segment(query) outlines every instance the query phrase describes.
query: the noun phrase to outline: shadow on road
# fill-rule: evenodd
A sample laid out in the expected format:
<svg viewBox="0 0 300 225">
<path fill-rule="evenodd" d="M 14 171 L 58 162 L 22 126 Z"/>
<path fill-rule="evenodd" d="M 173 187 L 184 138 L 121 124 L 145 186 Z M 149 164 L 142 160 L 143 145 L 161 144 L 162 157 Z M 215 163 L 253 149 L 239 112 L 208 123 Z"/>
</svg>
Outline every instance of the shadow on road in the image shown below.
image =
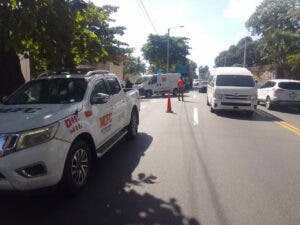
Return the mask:
<svg viewBox="0 0 300 225">
<path fill-rule="evenodd" d="M 271 114 L 259 109 L 257 109 L 255 113 L 251 116 L 247 115 L 245 112 L 229 111 L 220 111 L 216 112 L 217 115 L 223 117 L 231 119 L 241 120 L 250 121 L 268 121 L 272 122 L 277 121 L 282 121 L 281 119 Z"/>
<path fill-rule="evenodd" d="M 144 156 L 152 141 L 152 137 L 144 133 L 140 133 L 135 140 L 128 142 L 123 141 L 115 147 L 105 156 L 96 163 L 93 174 L 86 188 L 74 198 L 65 198 L 54 193 L 46 195 L 28 196 L 4 193 L 0 193 L 0 206 L 1 224 L 6 225 L 54 225 L 115 225 L 152 225 L 156 224 L 165 225 L 200 225 L 200 223 L 192 218 L 188 218 L 182 214 L 180 206 L 177 204 L 176 199 L 170 199 L 165 201 L 147 193 L 143 194 L 139 194 L 133 189 L 135 186 L 152 185 L 157 185 L 157 179 L 156 175 L 140 173 L 137 179 L 132 179 L 132 173 L 139 163 L 140 159 Z"/>
<path fill-rule="evenodd" d="M 300 108 L 298 109 L 299 108 L 289 107 L 280 107 L 278 106 L 273 109 L 273 110 L 278 112 L 291 114 L 300 115 Z"/>
</svg>

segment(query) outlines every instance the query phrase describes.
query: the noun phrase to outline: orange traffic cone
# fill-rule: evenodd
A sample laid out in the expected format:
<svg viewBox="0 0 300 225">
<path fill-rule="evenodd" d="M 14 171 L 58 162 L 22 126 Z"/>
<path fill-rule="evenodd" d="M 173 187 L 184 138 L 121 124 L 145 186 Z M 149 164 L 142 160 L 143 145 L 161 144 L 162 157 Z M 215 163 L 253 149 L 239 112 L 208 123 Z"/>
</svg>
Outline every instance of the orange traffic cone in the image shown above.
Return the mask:
<svg viewBox="0 0 300 225">
<path fill-rule="evenodd" d="M 168 93 L 167 104 L 167 111 L 165 112 L 169 113 L 173 113 L 171 105 L 171 102 L 170 93 Z"/>
</svg>

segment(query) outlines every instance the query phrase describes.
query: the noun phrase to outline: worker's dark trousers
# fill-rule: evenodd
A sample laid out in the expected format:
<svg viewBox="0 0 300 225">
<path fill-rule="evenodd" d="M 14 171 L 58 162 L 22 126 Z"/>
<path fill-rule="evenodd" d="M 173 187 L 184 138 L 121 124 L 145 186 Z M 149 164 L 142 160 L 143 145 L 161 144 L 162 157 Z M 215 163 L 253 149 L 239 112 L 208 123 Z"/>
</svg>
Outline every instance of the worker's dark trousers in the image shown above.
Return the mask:
<svg viewBox="0 0 300 225">
<path fill-rule="evenodd" d="M 182 99 L 183 102 L 184 98 L 183 100 L 183 95 L 184 89 L 180 89 L 179 87 L 178 95 L 178 99 L 180 102 L 180 95 Z"/>
</svg>

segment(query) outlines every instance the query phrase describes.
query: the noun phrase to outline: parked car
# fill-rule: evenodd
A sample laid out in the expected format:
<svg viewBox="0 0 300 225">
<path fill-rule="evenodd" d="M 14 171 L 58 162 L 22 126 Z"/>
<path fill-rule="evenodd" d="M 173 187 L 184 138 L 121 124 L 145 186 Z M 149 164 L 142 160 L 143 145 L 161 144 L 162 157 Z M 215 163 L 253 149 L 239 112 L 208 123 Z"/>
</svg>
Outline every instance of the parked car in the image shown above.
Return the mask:
<svg viewBox="0 0 300 225">
<path fill-rule="evenodd" d="M 200 79 L 193 79 L 193 84 L 192 85 L 194 89 L 198 89 L 199 87 Z"/>
<path fill-rule="evenodd" d="M 37 79 L 27 83 L 6 99 L 0 106 L 0 190 L 28 190 L 41 188 L 59 184 L 69 193 L 77 193 L 87 182 L 91 170 L 92 158 L 101 157 L 117 142 L 126 135 L 130 138 L 134 138 L 138 131 L 140 105 L 138 91 L 131 89 L 122 89 L 119 81 L 115 75 L 106 71 L 74 72 L 67 71 L 58 73 L 45 73 Z"/>
<path fill-rule="evenodd" d="M 199 92 L 207 92 L 207 87 L 208 81 L 205 80 L 201 80 L 199 83 Z"/>
<path fill-rule="evenodd" d="M 250 116 L 253 114 L 257 106 L 257 91 L 255 82 L 253 76 L 249 70 L 245 68 L 235 67 L 221 67 L 215 69 L 211 71 L 207 88 L 207 103 L 211 108 L 211 112 L 222 110 L 229 110 L 244 111 Z"/>
<path fill-rule="evenodd" d="M 268 81 L 258 89 L 258 99 L 259 103 L 265 103 L 265 105 L 267 109 L 271 109 L 275 106 L 281 105 L 290 106 L 295 106 L 299 108 L 300 108 L 300 81 L 295 80 L 281 79 L 273 79 L 275 80 L 270 80 Z"/>
<path fill-rule="evenodd" d="M 139 92 L 140 94 L 148 98 L 155 94 L 158 95 L 163 95 L 169 92 L 173 94 L 175 96 L 177 96 L 178 92 L 177 83 L 181 76 L 181 74 L 177 73 L 166 73 L 168 74 L 151 75 L 150 79 L 147 79 L 146 81 L 134 86 Z"/>
</svg>

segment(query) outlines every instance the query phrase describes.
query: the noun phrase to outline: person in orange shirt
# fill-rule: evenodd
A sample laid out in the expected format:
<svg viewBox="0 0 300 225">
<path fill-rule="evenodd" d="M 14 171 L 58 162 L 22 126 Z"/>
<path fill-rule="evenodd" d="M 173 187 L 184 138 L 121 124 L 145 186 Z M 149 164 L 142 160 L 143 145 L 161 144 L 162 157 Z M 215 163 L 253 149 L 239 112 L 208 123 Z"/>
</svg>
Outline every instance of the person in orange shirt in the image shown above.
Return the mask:
<svg viewBox="0 0 300 225">
<path fill-rule="evenodd" d="M 183 97 L 184 87 L 184 82 L 182 77 L 178 80 L 177 84 L 178 88 L 178 101 L 180 101 L 180 94 L 183 102 L 184 101 Z"/>
</svg>

